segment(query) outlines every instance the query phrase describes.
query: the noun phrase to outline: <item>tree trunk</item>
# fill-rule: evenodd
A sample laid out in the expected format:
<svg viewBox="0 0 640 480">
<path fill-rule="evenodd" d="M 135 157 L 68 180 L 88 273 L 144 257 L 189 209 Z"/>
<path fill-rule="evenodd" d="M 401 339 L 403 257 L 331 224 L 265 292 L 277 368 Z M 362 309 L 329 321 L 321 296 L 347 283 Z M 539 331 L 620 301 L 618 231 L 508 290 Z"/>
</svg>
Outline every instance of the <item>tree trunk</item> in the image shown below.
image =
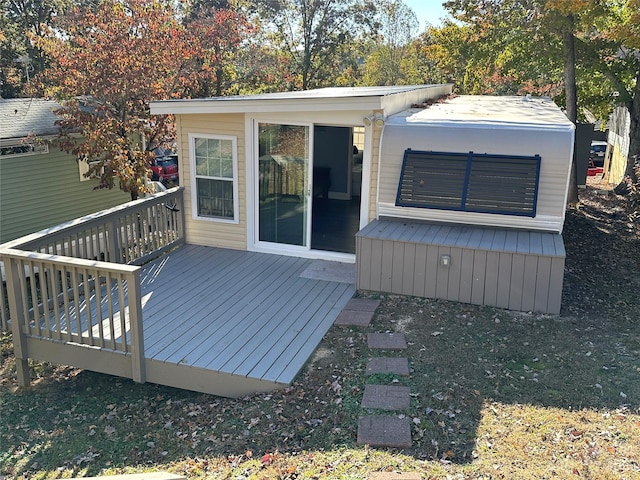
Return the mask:
<svg viewBox="0 0 640 480">
<path fill-rule="evenodd" d="M 575 124 L 577 120 L 577 94 L 575 62 L 575 43 L 573 29 L 573 25 L 574 21 L 573 16 L 569 16 L 567 29 L 563 31 L 562 35 L 563 39 L 563 48 L 565 57 L 564 80 L 564 84 L 566 100 L 566 113 L 570 121 Z M 570 180 L 567 200 L 569 205 L 576 205 L 578 202 L 577 173 L 577 161 L 574 147 L 574 155 L 572 161 Z"/>
</svg>

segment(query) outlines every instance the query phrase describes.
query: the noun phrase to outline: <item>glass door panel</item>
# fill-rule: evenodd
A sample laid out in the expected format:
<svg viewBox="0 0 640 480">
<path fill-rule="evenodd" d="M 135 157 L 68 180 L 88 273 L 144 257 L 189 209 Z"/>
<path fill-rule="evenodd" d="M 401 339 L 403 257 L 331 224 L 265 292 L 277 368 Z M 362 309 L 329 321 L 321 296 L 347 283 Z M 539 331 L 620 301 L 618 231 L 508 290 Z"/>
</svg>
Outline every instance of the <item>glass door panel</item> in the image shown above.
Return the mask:
<svg viewBox="0 0 640 480">
<path fill-rule="evenodd" d="M 308 247 L 309 190 L 310 140 L 310 130 L 308 126 L 258 123 L 258 241 Z"/>
</svg>

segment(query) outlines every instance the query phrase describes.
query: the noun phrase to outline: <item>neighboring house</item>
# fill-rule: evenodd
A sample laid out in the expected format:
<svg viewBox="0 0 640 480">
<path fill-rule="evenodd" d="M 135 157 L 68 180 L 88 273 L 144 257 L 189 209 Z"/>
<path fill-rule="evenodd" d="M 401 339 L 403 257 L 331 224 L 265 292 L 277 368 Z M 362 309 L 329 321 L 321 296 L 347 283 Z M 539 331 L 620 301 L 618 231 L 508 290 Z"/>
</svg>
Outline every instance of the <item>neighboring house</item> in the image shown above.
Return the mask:
<svg viewBox="0 0 640 480">
<path fill-rule="evenodd" d="M 309 91 L 201 99 L 151 102 L 152 114 L 176 114 L 181 184 L 185 186 L 186 243 L 357 263 L 357 288 L 448 299 L 529 311 L 559 313 L 564 261 L 562 233 L 575 128 L 551 100 L 526 97 L 455 97 L 441 102 L 436 100 L 451 93 L 451 85 L 395 87 L 332 88 Z"/>
<path fill-rule="evenodd" d="M 98 181 L 84 177 L 88 165 L 77 161 L 75 157 L 60 150 L 52 141 L 57 133 L 55 109 L 60 107 L 55 101 L 33 98 L 0 99 L 0 244 L 32 232 L 128 201 L 129 195 L 116 189 L 110 190 L 93 190 Z"/>
</svg>

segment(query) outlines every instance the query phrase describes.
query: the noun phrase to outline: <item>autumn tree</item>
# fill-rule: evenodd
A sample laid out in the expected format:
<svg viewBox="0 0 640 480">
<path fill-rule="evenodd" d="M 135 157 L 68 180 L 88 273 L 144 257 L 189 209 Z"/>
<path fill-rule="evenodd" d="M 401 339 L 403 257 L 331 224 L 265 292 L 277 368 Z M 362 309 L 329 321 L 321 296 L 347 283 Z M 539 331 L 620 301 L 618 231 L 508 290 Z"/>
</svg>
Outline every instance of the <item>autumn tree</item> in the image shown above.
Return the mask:
<svg viewBox="0 0 640 480">
<path fill-rule="evenodd" d="M 45 68 L 46 59 L 42 52 L 34 42 L 30 41 L 30 37 L 39 37 L 43 36 L 56 17 L 71 8 L 71 0 L 0 0 L 0 98 L 12 98 L 20 95 L 29 78 L 32 78 Z"/>
<path fill-rule="evenodd" d="M 50 58 L 50 66 L 39 78 L 38 84 L 44 94 L 57 98 L 64 105 L 58 112 L 61 130 L 60 141 L 62 148 L 76 155 L 79 161 L 90 162 L 89 174 L 99 177 L 99 188 L 112 188 L 117 185 L 134 199 L 144 192 L 153 149 L 173 137 L 173 122 L 171 116 L 150 116 L 149 103 L 154 100 L 188 97 L 208 89 L 211 84 L 216 91 L 220 84 L 217 76 L 226 58 L 220 53 L 227 45 L 222 38 L 227 38 L 230 50 L 237 45 L 241 35 L 228 35 L 227 27 L 233 16 L 223 12 L 211 19 L 185 25 L 178 21 L 171 0 L 103 0 L 95 9 L 77 8 L 59 19 L 44 40 L 34 39 Z"/>
</svg>

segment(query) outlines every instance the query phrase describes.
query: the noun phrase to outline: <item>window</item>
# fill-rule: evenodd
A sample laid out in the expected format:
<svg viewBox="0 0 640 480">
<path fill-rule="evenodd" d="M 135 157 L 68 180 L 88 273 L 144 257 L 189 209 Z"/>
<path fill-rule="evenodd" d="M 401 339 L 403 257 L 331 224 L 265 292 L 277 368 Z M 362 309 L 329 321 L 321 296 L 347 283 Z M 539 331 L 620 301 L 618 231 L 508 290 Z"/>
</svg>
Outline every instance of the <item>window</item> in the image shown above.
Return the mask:
<svg viewBox="0 0 640 480">
<path fill-rule="evenodd" d="M 40 142 L 28 141 L 24 139 L 3 139 L 0 148 L 0 156 L 12 157 L 42 154 L 45 154 L 49 152 L 48 144 Z"/>
<path fill-rule="evenodd" d="M 395 205 L 408 207 L 431 208 L 535 217 L 541 157 L 537 155 L 533 156 L 520 156 L 465 153 L 425 152 L 406 149 Z"/>
<path fill-rule="evenodd" d="M 101 165 L 102 161 L 98 160 L 89 162 L 85 160 L 78 160 L 79 173 L 80 177 L 80 181 L 87 181 L 98 178 L 104 173 L 104 165 L 98 170 L 89 175 L 87 175 L 91 167 L 95 167 L 97 165 Z"/>
<path fill-rule="evenodd" d="M 193 184 L 193 211 L 195 217 L 225 221 L 237 223 L 238 219 L 237 182 L 237 138 L 229 136 L 194 134 L 190 134 L 191 165 Z"/>
</svg>

